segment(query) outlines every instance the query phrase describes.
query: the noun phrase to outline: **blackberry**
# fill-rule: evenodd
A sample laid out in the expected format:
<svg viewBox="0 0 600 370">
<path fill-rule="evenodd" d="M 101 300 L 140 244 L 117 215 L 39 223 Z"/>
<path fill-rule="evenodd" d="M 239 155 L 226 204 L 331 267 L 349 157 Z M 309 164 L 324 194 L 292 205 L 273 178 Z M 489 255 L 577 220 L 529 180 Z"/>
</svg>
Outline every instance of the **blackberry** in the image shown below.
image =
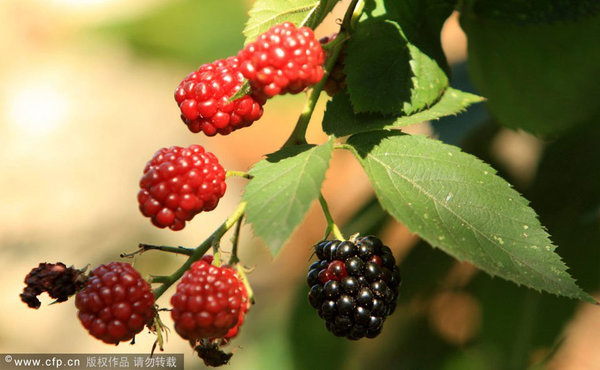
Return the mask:
<svg viewBox="0 0 600 370">
<path fill-rule="evenodd" d="M 381 332 L 385 318 L 393 312 L 396 306 L 400 281 L 400 274 L 391 250 L 374 236 L 367 236 L 348 241 L 322 241 L 315 245 L 315 253 L 319 260 L 310 265 L 306 281 L 310 287 L 308 298 L 310 304 L 326 322 L 326 328 L 335 335 L 355 340 L 365 337 L 374 338 Z"/>
</svg>

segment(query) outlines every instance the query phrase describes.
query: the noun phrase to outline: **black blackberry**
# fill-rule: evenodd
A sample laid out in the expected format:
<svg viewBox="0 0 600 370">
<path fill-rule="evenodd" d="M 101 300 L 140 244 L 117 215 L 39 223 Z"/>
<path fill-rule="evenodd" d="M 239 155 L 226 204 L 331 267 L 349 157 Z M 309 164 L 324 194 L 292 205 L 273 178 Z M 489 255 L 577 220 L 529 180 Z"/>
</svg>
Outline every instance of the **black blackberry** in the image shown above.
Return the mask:
<svg viewBox="0 0 600 370">
<path fill-rule="evenodd" d="M 335 335 L 355 340 L 365 337 L 373 338 L 381 332 L 385 318 L 395 310 L 401 278 L 390 248 L 386 246 L 375 236 L 366 236 L 347 241 L 322 241 L 315 245 L 315 253 L 319 260 L 310 265 L 306 283 L 311 287 L 308 297 L 310 304 L 318 311 L 318 315 L 325 320 L 327 329 Z"/>
</svg>

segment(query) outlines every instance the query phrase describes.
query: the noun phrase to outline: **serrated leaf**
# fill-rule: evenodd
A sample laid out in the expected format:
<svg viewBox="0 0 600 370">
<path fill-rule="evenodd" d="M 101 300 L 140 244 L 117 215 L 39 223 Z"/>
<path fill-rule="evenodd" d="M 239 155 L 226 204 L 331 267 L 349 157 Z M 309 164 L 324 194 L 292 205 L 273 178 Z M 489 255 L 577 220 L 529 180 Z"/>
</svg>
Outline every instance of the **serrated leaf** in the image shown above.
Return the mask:
<svg viewBox="0 0 600 370">
<path fill-rule="evenodd" d="M 319 146 L 305 145 L 286 147 L 254 165 L 250 172 L 253 177 L 246 187 L 243 199 L 247 202 L 246 215 L 256 234 L 264 240 L 274 256 L 303 219 L 311 204 L 320 195 L 320 190 L 329 162 L 333 148 L 333 140 L 326 143 Z"/>
<path fill-rule="evenodd" d="M 594 302 L 592 298 L 578 287 L 566 270 L 566 266 L 556 253 L 547 233 L 541 225 L 534 211 L 528 205 L 528 201 L 519 194 L 488 165 L 453 146 L 419 136 L 408 136 L 396 131 L 380 131 L 352 136 L 348 142 L 354 149 L 370 180 L 383 207 L 393 216 L 432 245 L 438 247 L 458 259 L 468 261 L 490 274 L 539 290 L 573 298 Z"/>
<path fill-rule="evenodd" d="M 293 23 L 297 26 L 304 25 L 309 21 L 320 5 L 320 1 L 316 0 L 257 0 L 249 12 L 249 19 L 243 32 L 246 37 L 245 43 L 247 44 L 255 40 L 261 34 L 273 26 L 288 21 Z"/>
<path fill-rule="evenodd" d="M 323 129 L 326 133 L 337 137 L 341 137 L 357 133 L 397 127 L 403 127 L 430 120 L 436 120 L 442 117 L 451 115 L 455 115 L 463 111 L 470 105 L 482 101 L 482 97 L 455 89 L 449 87 L 442 97 L 436 104 L 424 111 L 399 117 L 382 115 L 377 113 L 354 113 L 347 92 L 339 93 L 334 96 L 332 100 L 328 102 L 323 121 Z"/>
<path fill-rule="evenodd" d="M 411 0 L 401 1 L 377 0 L 372 3 L 375 7 L 366 12 L 348 43 L 344 69 L 351 101 L 356 112 L 376 112 L 389 115 L 408 114 L 423 110 L 436 102 L 448 86 L 448 67 L 440 44 L 439 35 L 443 22 L 452 12 L 452 1 L 440 0 Z"/>
</svg>

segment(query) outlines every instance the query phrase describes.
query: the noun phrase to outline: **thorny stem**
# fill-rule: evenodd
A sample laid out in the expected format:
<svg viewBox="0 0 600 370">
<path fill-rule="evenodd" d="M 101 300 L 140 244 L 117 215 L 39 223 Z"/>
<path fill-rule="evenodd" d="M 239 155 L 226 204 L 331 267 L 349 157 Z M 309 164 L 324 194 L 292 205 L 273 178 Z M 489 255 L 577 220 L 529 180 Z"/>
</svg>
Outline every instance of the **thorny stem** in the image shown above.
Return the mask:
<svg viewBox="0 0 600 370">
<path fill-rule="evenodd" d="M 242 201 L 238 206 L 234 212 L 228 217 L 226 221 L 222 224 L 201 244 L 196 248 L 183 265 L 172 274 L 164 277 L 160 277 L 162 284 L 153 291 L 156 300 L 174 283 L 181 278 L 185 271 L 189 269 L 192 263 L 200 259 L 215 243 L 219 241 L 228 230 L 235 225 L 238 220 L 243 216 L 246 208 L 246 202 Z"/>
<path fill-rule="evenodd" d="M 130 253 L 121 253 L 120 256 L 122 258 L 128 257 L 132 257 L 138 254 L 141 254 L 147 251 L 151 250 L 155 250 L 167 252 L 171 253 L 187 255 L 190 256 L 194 250 L 189 248 L 186 248 L 182 246 L 175 247 L 169 246 L 159 246 L 141 243 L 138 246 L 138 250 Z"/>
<path fill-rule="evenodd" d="M 345 239 L 339 228 L 335 223 L 332 217 L 327 204 L 321 192 L 319 196 L 319 201 L 326 219 L 327 221 L 327 230 L 325 238 L 328 236 L 329 232 L 333 233 L 334 237 L 339 240 L 345 240 Z"/>
</svg>

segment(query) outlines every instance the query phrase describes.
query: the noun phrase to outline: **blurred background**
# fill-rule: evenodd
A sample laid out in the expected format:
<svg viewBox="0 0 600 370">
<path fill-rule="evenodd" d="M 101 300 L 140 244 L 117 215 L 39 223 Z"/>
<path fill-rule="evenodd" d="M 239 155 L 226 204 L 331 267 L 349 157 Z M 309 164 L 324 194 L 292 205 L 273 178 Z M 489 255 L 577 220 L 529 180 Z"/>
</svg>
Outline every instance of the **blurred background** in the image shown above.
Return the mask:
<svg viewBox="0 0 600 370">
<path fill-rule="evenodd" d="M 246 179 L 229 178 L 228 191 L 214 212 L 199 215 L 180 232 L 156 229 L 137 210 L 138 182 L 146 162 L 161 147 L 199 143 L 216 154 L 227 169 L 246 170 L 265 155 L 278 149 L 292 130 L 303 103 L 304 95 L 278 97 L 267 104 L 263 118 L 252 126 L 227 136 L 210 138 L 190 133 L 181 121 L 172 93 L 182 78 L 203 63 L 235 54 L 243 45 L 242 32 L 252 0 L 6 0 L 0 1 L 0 296 L 0 352 L 77 353 L 147 353 L 156 337 L 142 332 L 134 345 L 108 346 L 87 335 L 77 319 L 73 302 L 50 306 L 46 295 L 39 311 L 29 309 L 18 299 L 26 273 L 40 262 L 61 262 L 79 267 L 117 261 L 120 253 L 134 251 L 140 242 L 161 245 L 196 246 L 217 227 L 238 204 Z M 230 369 L 520 369 L 542 362 L 550 369 L 600 369 L 600 311 L 597 307 L 539 293 L 486 275 L 465 263 L 459 263 L 422 242 L 401 225 L 387 217 L 375 202 L 366 177 L 350 153 L 335 151 L 323 190 L 336 220 L 344 226 L 345 232 L 377 233 L 396 255 L 404 278 L 398 310 L 387 321 L 381 337 L 356 343 L 332 337 L 307 302 L 305 276 L 313 243 L 321 238 L 326 222 L 316 204 L 281 254 L 273 259 L 247 225 L 243 226 L 240 256 L 243 263 L 255 269 L 249 276 L 256 300 L 237 339 L 228 348 L 235 351 Z M 481 103 L 460 116 L 410 127 L 407 131 L 429 135 L 459 146 L 489 162 L 530 200 L 559 246 L 558 250 L 583 288 L 598 296 L 599 246 L 598 208 L 586 214 L 590 204 L 598 207 L 599 171 L 589 171 L 598 156 L 599 130 L 592 126 L 552 141 L 498 126 Z M 467 42 L 455 13 L 444 25 L 442 42 L 453 71 L 452 86 L 474 92 L 466 68 Z M 143 274 L 170 274 L 184 258 L 150 251 L 132 261 Z M 186 369 L 201 365 L 188 345 L 171 331 L 165 353 L 185 353 Z M 334 33 L 347 1 L 343 1 L 316 32 L 319 37 Z M 326 99 L 322 99 L 309 128 L 310 142 L 326 141 L 318 126 Z M 172 288 L 157 303 L 167 308 Z M 170 314 L 162 313 L 162 319 L 171 328 Z M 585 179 L 573 186 L 572 179 Z"/>
</svg>

